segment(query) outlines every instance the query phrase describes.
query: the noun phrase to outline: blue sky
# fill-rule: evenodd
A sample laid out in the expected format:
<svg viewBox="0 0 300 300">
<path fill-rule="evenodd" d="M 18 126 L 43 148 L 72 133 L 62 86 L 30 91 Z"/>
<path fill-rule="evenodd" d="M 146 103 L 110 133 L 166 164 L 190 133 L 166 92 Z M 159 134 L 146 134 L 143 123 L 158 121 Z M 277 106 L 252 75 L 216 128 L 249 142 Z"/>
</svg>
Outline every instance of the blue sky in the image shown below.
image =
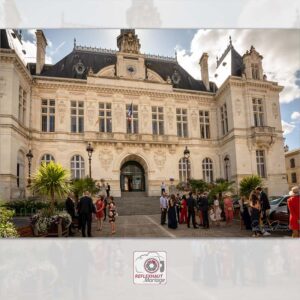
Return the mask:
<svg viewBox="0 0 300 300">
<path fill-rule="evenodd" d="M 255 29 L 241 30 L 207 30 L 185 29 L 145 29 L 136 31 L 140 39 L 142 52 L 167 56 L 174 56 L 177 50 L 178 62 L 193 76 L 200 79 L 200 72 L 198 62 L 202 52 L 209 52 L 209 67 L 212 82 L 215 66 L 215 56 L 221 56 L 228 44 L 229 35 L 231 36 L 235 49 L 242 55 L 252 44 L 263 56 L 263 68 L 269 80 L 276 81 L 285 87 L 284 91 L 280 94 L 281 114 L 286 143 L 291 149 L 300 148 L 300 47 L 299 30 L 259 30 Z M 48 40 L 47 55 L 47 62 L 55 63 L 72 51 L 75 37 L 77 45 L 116 49 L 116 38 L 119 33 L 119 29 L 51 29 L 43 31 Z M 35 55 L 34 36 L 34 30 L 23 31 L 24 45 L 27 51 L 27 60 L 34 60 Z"/>
</svg>

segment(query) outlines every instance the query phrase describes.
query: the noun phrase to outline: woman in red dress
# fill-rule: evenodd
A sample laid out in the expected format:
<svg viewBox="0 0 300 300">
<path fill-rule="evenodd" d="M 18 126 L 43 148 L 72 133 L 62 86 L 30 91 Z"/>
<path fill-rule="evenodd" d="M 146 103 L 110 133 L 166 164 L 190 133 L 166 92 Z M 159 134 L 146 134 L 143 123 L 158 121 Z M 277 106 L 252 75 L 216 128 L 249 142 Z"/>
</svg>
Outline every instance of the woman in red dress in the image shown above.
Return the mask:
<svg viewBox="0 0 300 300">
<path fill-rule="evenodd" d="M 233 203 L 230 192 L 225 194 L 224 203 L 224 209 L 226 220 L 226 225 L 231 225 L 232 221 L 233 221 L 234 211 Z"/>
<path fill-rule="evenodd" d="M 179 222 L 180 224 L 187 223 L 187 206 L 186 197 L 184 194 L 182 197 L 181 205 L 180 218 L 180 222 Z"/>
<path fill-rule="evenodd" d="M 102 229 L 103 220 L 104 214 L 104 209 L 105 205 L 104 201 L 103 196 L 99 196 L 95 204 L 96 208 L 96 212 L 97 226 L 97 231 L 101 231 Z"/>
<path fill-rule="evenodd" d="M 300 202 L 299 189 L 297 186 L 293 187 L 290 193 L 291 197 L 289 198 L 287 202 L 290 214 L 289 223 L 289 227 L 292 231 L 292 237 L 295 238 L 299 238 L 300 222 Z"/>
</svg>

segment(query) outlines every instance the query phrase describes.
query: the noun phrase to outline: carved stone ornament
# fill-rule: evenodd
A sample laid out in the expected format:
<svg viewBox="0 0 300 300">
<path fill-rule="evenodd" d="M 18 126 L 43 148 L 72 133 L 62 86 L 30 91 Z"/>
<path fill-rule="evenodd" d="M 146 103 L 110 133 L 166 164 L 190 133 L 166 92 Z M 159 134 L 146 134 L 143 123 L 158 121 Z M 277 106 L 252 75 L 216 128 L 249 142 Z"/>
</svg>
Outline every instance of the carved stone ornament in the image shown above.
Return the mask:
<svg viewBox="0 0 300 300">
<path fill-rule="evenodd" d="M 95 120 L 96 116 L 96 110 L 93 104 L 94 103 L 89 103 L 87 107 L 87 117 L 89 124 L 90 125 L 92 125 L 97 121 Z"/>
<path fill-rule="evenodd" d="M 0 77 L 0 98 L 2 98 L 4 96 L 5 92 L 6 81 L 5 81 L 4 77 Z"/>
<path fill-rule="evenodd" d="M 236 99 L 235 104 L 235 111 L 238 116 L 242 115 L 241 114 L 242 104 L 240 99 Z"/>
<path fill-rule="evenodd" d="M 61 124 L 63 123 L 67 107 L 66 106 L 65 102 L 62 100 L 60 100 L 58 104 L 58 106 L 59 120 Z"/>
<path fill-rule="evenodd" d="M 117 128 L 121 128 L 122 127 L 122 123 L 124 114 L 123 107 L 121 104 L 116 104 L 114 108 L 115 119 L 115 123 Z"/>
<path fill-rule="evenodd" d="M 157 150 L 154 154 L 154 159 L 155 163 L 158 168 L 158 169 L 162 170 L 164 167 L 166 160 L 166 155 L 165 151 L 161 150 Z"/>
<path fill-rule="evenodd" d="M 145 130 L 148 126 L 149 120 L 149 112 L 147 107 L 145 106 L 143 106 L 141 110 L 142 121 L 143 127 Z"/>
<path fill-rule="evenodd" d="M 167 116 L 167 120 L 169 128 L 170 128 L 172 131 L 173 127 L 174 113 L 172 109 L 173 108 L 168 108 Z"/>
<path fill-rule="evenodd" d="M 191 118 L 193 129 L 195 130 L 197 126 L 197 114 L 195 110 L 193 110 L 191 114 Z"/>
<path fill-rule="evenodd" d="M 278 107 L 276 103 L 273 103 L 272 106 L 272 112 L 275 119 L 277 119 L 279 114 Z"/>
<path fill-rule="evenodd" d="M 106 170 L 109 168 L 113 160 L 113 155 L 111 151 L 111 149 L 103 148 L 105 149 L 101 149 L 99 153 L 99 159 L 103 168 Z"/>
</svg>

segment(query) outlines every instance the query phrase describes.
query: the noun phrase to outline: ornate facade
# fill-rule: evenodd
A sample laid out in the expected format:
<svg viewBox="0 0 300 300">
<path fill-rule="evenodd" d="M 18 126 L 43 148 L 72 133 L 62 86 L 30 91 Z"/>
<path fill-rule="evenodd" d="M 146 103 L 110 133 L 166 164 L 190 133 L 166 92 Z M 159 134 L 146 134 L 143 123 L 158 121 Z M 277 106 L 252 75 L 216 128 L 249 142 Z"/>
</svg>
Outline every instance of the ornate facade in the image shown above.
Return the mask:
<svg viewBox="0 0 300 300">
<path fill-rule="evenodd" d="M 79 46 L 75 44 L 72 52 L 53 65 L 45 65 L 46 39 L 42 31 L 37 30 L 37 61 L 33 64 L 25 64 L 20 50 L 15 45 L 14 30 L 1 30 L 0 71 L 0 197 L 5 199 L 23 197 L 29 194 L 27 190 L 28 165 L 26 154 L 30 148 L 33 154 L 32 173 L 44 161 L 54 160 L 70 170 L 74 178 L 88 176 L 88 157 L 85 146 L 90 142 L 94 149 L 92 160 L 92 177 L 98 180 L 103 179 L 110 183 L 113 195 L 120 196 L 122 191 L 143 190 L 149 195 L 159 195 L 162 180 L 168 185 L 171 179 L 175 183 L 191 178 L 213 181 L 220 177 L 235 181 L 236 186 L 245 175 L 258 174 L 262 177 L 270 195 L 278 195 L 287 192 L 287 184 L 279 103 L 279 93 L 284 89 L 275 82 L 268 81 L 263 74 L 262 57 L 253 47 L 242 56 L 234 48 L 231 42 L 217 63 L 215 83 L 209 81 L 208 66 L 208 55 L 204 53 L 199 61 L 202 80 L 196 80 L 179 65 L 176 58 L 147 55 L 140 52 L 140 42 L 134 30 L 122 30 L 117 39 L 118 51 Z M 186 145 L 190 151 L 189 164 L 182 157 Z"/>
</svg>

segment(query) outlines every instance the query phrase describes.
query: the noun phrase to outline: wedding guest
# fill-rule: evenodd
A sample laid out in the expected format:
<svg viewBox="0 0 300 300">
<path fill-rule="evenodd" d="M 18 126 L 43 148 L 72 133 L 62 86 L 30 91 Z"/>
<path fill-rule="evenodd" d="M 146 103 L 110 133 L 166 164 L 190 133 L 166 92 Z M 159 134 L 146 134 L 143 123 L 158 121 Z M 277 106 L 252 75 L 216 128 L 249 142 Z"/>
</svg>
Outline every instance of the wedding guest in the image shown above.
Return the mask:
<svg viewBox="0 0 300 300">
<path fill-rule="evenodd" d="M 216 196 L 212 197 L 214 198 L 213 206 L 215 217 L 215 222 L 217 226 L 220 226 L 221 216 L 222 211 L 220 207 L 219 201 Z"/>
<path fill-rule="evenodd" d="M 234 211 L 233 202 L 231 197 L 231 193 L 227 192 L 225 195 L 224 202 L 224 208 L 226 220 L 226 225 L 231 225 L 233 221 Z"/>
<path fill-rule="evenodd" d="M 86 238 L 86 227 L 87 229 L 87 233 L 88 237 L 92 237 L 91 233 L 92 215 L 94 213 L 96 213 L 95 207 L 88 191 L 86 191 L 83 197 L 81 197 L 78 204 L 78 208 L 79 214 L 81 217 L 81 226 L 82 236 Z"/>
<path fill-rule="evenodd" d="M 174 194 L 172 194 L 169 200 L 168 207 L 168 227 L 174 229 L 176 229 L 178 225 L 176 210 L 176 198 Z"/>
<path fill-rule="evenodd" d="M 108 209 L 109 211 L 108 215 L 109 217 L 109 222 L 111 225 L 111 234 L 115 234 L 116 232 L 116 227 L 115 223 L 116 219 L 116 205 L 112 196 L 110 196 L 109 199 Z"/>
<path fill-rule="evenodd" d="M 300 201 L 299 190 L 298 186 L 296 186 L 291 189 L 290 193 L 291 197 L 289 198 L 287 203 L 290 214 L 289 221 L 289 227 L 292 231 L 292 237 L 295 238 L 299 238 L 300 222 Z"/>
<path fill-rule="evenodd" d="M 179 223 L 181 224 L 186 223 L 187 225 L 187 217 L 188 219 L 187 211 L 187 207 L 186 196 L 184 195 L 182 196 L 181 205 L 180 217 L 180 221 Z"/>
<path fill-rule="evenodd" d="M 69 227 L 69 235 L 73 235 L 74 234 L 72 229 L 74 228 L 74 224 L 73 223 L 76 217 L 75 214 L 75 206 L 74 197 L 73 193 L 70 193 L 67 198 L 65 202 L 65 208 L 67 212 L 71 217 L 72 218 L 72 222 Z"/>
<path fill-rule="evenodd" d="M 104 202 L 103 196 L 99 196 L 95 204 L 96 208 L 96 212 L 97 226 L 97 231 L 101 231 L 102 229 L 103 224 L 104 210 L 105 205 Z"/>
<path fill-rule="evenodd" d="M 187 223 L 187 227 L 190 228 L 190 220 L 192 217 L 192 223 L 194 228 L 197 228 L 196 223 L 195 216 L 196 202 L 194 198 L 193 199 L 193 194 L 191 191 L 189 194 L 189 198 L 187 200 L 188 216 Z"/>
<path fill-rule="evenodd" d="M 161 217 L 161 225 L 165 225 L 166 223 L 166 218 L 168 203 L 167 196 L 165 192 L 163 192 L 161 198 L 160 196 L 160 201 Z"/>
</svg>

